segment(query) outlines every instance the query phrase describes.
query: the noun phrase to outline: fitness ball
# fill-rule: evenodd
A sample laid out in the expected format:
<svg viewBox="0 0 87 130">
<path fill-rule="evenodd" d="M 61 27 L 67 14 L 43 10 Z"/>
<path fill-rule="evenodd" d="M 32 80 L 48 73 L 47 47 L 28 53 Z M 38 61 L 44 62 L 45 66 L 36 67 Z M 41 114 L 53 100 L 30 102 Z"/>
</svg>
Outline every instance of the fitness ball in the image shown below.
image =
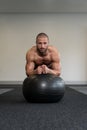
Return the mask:
<svg viewBox="0 0 87 130">
<path fill-rule="evenodd" d="M 24 98 L 29 102 L 56 102 L 60 100 L 64 95 L 65 91 L 65 84 L 64 80 L 60 77 L 50 74 L 37 74 L 26 78 L 23 83 L 22 89 Z"/>
</svg>

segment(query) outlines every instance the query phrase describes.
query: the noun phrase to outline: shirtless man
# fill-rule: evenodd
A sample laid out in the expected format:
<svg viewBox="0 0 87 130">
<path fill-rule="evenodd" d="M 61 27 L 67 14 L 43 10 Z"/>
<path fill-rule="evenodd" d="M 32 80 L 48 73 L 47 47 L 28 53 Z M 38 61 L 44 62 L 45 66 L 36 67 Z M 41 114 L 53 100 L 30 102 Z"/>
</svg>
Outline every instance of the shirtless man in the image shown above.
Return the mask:
<svg viewBox="0 0 87 130">
<path fill-rule="evenodd" d="M 25 65 L 26 75 L 28 76 L 36 74 L 53 74 L 59 76 L 60 76 L 61 72 L 61 68 L 60 57 L 59 53 L 56 48 L 50 45 L 49 44 L 49 36 L 48 38 L 47 34 L 43 33 L 39 33 L 36 38 L 36 46 L 34 46 L 29 50 L 28 51 L 26 55 L 26 67 Z"/>
</svg>

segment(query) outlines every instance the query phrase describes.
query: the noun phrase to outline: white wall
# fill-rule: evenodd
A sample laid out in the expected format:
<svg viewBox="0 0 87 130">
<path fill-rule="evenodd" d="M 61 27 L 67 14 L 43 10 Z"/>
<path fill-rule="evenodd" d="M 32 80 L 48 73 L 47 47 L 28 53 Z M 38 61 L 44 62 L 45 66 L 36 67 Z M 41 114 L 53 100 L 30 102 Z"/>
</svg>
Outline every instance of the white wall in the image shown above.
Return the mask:
<svg viewBox="0 0 87 130">
<path fill-rule="evenodd" d="M 26 76 L 25 73 L 25 56 L 28 49 L 33 45 L 35 45 L 35 38 L 38 33 L 43 32 L 47 33 L 50 39 L 50 44 L 51 44 L 57 47 L 60 52 L 61 56 L 62 69 L 62 73 L 61 75 L 64 80 L 69 82 L 73 81 L 74 82 L 86 82 L 87 80 L 87 57 L 86 59 L 87 53 L 87 14 L 0 14 L 0 81 L 23 81 Z"/>
</svg>

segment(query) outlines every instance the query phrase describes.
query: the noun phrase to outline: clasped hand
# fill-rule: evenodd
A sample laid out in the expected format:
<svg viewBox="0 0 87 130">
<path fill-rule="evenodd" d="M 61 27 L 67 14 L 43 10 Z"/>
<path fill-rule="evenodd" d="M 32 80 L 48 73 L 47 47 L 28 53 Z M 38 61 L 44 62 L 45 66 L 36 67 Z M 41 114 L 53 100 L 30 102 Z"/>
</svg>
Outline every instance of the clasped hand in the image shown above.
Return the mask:
<svg viewBox="0 0 87 130">
<path fill-rule="evenodd" d="M 42 66 L 38 66 L 37 69 L 37 74 L 47 74 L 49 72 L 49 68 L 45 65 L 40 65 Z"/>
</svg>

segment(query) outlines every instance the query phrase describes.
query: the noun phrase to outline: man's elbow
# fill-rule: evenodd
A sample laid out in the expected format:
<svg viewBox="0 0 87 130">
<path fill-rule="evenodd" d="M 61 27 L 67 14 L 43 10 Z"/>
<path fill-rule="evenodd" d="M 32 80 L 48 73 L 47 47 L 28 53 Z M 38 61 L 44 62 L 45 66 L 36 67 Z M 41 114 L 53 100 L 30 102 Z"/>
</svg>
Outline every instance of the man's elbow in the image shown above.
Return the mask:
<svg viewBox="0 0 87 130">
<path fill-rule="evenodd" d="M 57 71 L 56 74 L 58 76 L 62 75 L 61 74 L 61 71 Z"/>
</svg>

